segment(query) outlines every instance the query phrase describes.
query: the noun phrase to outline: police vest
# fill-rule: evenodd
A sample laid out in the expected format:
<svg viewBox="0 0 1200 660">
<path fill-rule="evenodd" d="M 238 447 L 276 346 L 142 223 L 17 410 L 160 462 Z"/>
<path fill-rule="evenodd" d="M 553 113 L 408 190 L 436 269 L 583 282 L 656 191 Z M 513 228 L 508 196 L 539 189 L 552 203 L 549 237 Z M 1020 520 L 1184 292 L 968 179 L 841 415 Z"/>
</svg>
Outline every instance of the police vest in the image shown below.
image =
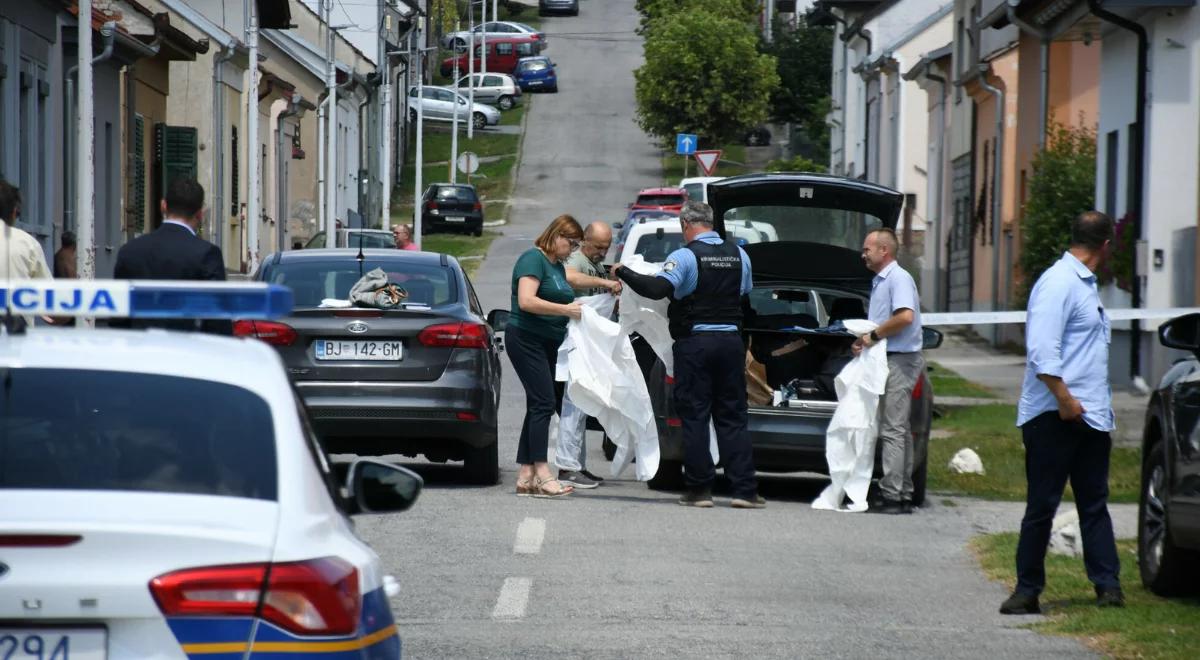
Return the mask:
<svg viewBox="0 0 1200 660">
<path fill-rule="evenodd" d="M 695 256 L 698 268 L 698 278 L 695 290 L 689 295 L 679 300 L 671 299 L 668 310 L 669 327 L 672 338 L 677 339 L 690 335 L 695 324 L 721 324 L 737 326 L 740 331 L 743 318 L 741 303 L 742 259 L 740 250 L 734 241 L 727 240 L 720 244 L 710 244 L 696 239 L 686 246 Z"/>
</svg>

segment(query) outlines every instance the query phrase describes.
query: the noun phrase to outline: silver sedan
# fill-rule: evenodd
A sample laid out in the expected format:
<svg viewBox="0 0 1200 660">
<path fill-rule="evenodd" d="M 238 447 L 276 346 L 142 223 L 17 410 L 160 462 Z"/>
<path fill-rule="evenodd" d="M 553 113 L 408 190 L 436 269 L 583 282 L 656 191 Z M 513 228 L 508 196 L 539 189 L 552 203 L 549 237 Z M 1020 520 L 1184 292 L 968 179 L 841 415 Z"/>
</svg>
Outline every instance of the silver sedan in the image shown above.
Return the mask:
<svg viewBox="0 0 1200 660">
<path fill-rule="evenodd" d="M 466 96 L 446 87 L 424 86 L 422 95 L 424 120 L 450 122 L 454 120 L 456 103 L 458 121 L 471 121 L 477 130 L 489 125 L 497 125 L 500 120 L 500 111 L 493 107 L 479 103 L 469 106 Z M 415 121 L 417 117 L 417 86 L 412 86 L 408 92 L 408 107 L 410 120 Z"/>
</svg>

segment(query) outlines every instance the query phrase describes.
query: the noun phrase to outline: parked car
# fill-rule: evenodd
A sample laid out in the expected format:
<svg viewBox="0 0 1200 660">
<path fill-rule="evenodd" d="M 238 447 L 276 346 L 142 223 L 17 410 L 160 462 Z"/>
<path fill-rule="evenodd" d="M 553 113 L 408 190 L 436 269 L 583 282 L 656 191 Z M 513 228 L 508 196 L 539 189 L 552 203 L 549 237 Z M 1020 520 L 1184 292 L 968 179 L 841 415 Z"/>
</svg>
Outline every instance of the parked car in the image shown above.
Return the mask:
<svg viewBox="0 0 1200 660">
<path fill-rule="evenodd" d="M 660 219 L 644 220 L 632 223 L 631 228 L 617 245 L 615 262 L 626 263 L 630 257 L 636 254 L 641 256 L 647 262 L 660 264 L 664 262 L 669 254 L 683 245 L 683 236 L 677 216 Z"/>
<path fill-rule="evenodd" d="M 526 91 L 539 90 L 553 92 L 558 92 L 558 84 L 556 64 L 545 56 L 523 57 L 517 65 L 513 75 L 520 88 Z"/>
<path fill-rule="evenodd" d="M 490 21 L 481 25 L 476 25 L 472 32 L 460 31 L 449 33 L 442 40 L 442 46 L 447 49 L 458 51 L 465 48 L 470 34 L 474 34 L 475 42 L 479 42 L 482 36 L 486 31 L 486 38 L 490 41 L 494 37 L 500 37 L 524 34 L 533 35 L 540 42 L 542 51 L 547 47 L 547 41 L 545 33 L 524 23 L 512 21 Z"/>
<path fill-rule="evenodd" d="M 717 182 L 725 177 L 690 177 L 682 179 L 679 183 L 677 187 L 684 189 L 688 194 L 689 199 L 703 202 L 707 202 L 707 184 Z"/>
<path fill-rule="evenodd" d="M 430 233 L 441 231 L 449 231 L 469 233 L 481 237 L 484 218 L 482 204 L 473 185 L 465 184 L 436 183 L 429 186 L 422 195 L 421 203 L 423 232 Z"/>
<path fill-rule="evenodd" d="M 522 94 L 522 90 L 510 75 L 498 73 L 489 73 L 464 76 L 458 80 L 456 86 L 460 94 L 469 98 L 468 90 L 473 78 L 474 96 L 476 102 L 493 105 L 502 110 L 509 110 L 517 104 Z"/>
<path fill-rule="evenodd" d="M 579 14 L 579 0 L 539 0 L 538 7 L 540 16 L 545 16 L 553 14 L 562 14 L 576 16 Z"/>
<path fill-rule="evenodd" d="M 529 34 L 509 35 L 487 40 L 488 58 L 488 71 L 511 74 L 515 69 L 519 58 L 537 55 L 541 52 L 542 43 L 536 36 Z M 469 73 L 468 54 L 464 52 L 443 60 L 440 68 L 442 76 L 451 76 L 454 70 L 455 61 L 457 60 L 459 75 Z M 482 62 L 483 44 L 476 44 L 473 49 L 475 61 L 474 67 L 476 71 L 482 70 Z"/>
<path fill-rule="evenodd" d="M 335 231 L 335 245 L 331 246 L 327 245 L 328 240 L 327 233 L 323 231 L 317 233 L 304 245 L 304 249 L 336 247 L 391 248 L 395 246 L 395 240 L 392 232 L 386 230 L 368 229 L 352 229 L 340 228 Z"/>
<path fill-rule="evenodd" d="M 748 295 L 751 311 L 745 320 L 743 334 L 756 360 L 764 364 L 769 385 L 777 391 L 791 383 L 799 394 L 786 406 L 750 404 L 749 426 L 756 467 L 760 472 L 828 472 L 825 456 L 826 430 L 838 403 L 828 384 L 849 358 L 852 336 L 806 336 L 807 346 L 777 357 L 771 353 L 796 338 L 779 331 L 797 326 L 813 328 L 848 318 L 865 318 L 873 275 L 863 264 L 860 255 L 862 241 L 871 229 L 896 226 L 904 199 L 901 193 L 866 182 L 831 176 L 772 173 L 732 177 L 709 185 L 708 193 L 717 232 L 743 240 L 751 231 L 759 240 L 742 243 L 752 263 L 755 289 Z M 683 447 L 679 420 L 674 410 L 673 386 L 660 361 L 655 360 L 645 372 L 659 432 L 661 462 L 651 487 L 674 489 L 682 486 Z M 934 392 L 923 374 L 912 394 L 912 431 L 915 445 L 913 503 L 919 505 L 925 500 L 927 451 Z M 939 331 L 925 328 L 925 348 L 935 348 L 942 342 Z M 771 224 L 772 232 L 762 231 L 761 224 Z M 744 218 L 755 218 L 747 228 Z"/>
<path fill-rule="evenodd" d="M 293 313 L 276 321 L 244 320 L 234 323 L 235 335 L 259 338 L 276 348 L 329 453 L 423 456 L 432 461 L 463 460 L 469 481 L 493 485 L 499 478 L 497 447 L 497 415 L 501 387 L 500 346 L 486 319 L 470 281 L 455 258 L 436 253 L 395 250 L 364 250 L 361 263 L 356 249 L 329 249 L 280 252 L 266 258 L 255 279 L 289 287 L 294 293 Z M 361 307 L 321 307 L 323 299 L 345 299 L 362 274 L 381 267 L 408 295 L 399 308 L 385 310 Z"/>
<path fill-rule="evenodd" d="M 662 219 L 678 219 L 678 214 L 674 212 L 655 210 L 640 210 L 629 212 L 624 220 L 613 224 L 612 228 L 616 230 L 613 243 L 616 247 L 612 254 L 620 255 L 622 247 L 627 237 L 634 227 L 641 223 Z M 614 261 L 619 262 L 619 258 Z"/>
<path fill-rule="evenodd" d="M 1142 470 L 1138 533 L 1138 561 L 1142 582 L 1148 589 L 1161 596 L 1195 595 L 1200 592 L 1200 314 L 1189 314 L 1172 319 L 1159 327 L 1159 341 L 1163 346 L 1192 352 L 1191 356 L 1178 361 L 1165 374 L 1148 405 L 1142 448 Z"/>
<path fill-rule="evenodd" d="M 458 106 L 458 120 L 465 126 L 466 121 L 472 121 L 475 129 L 482 129 L 488 126 L 498 124 L 501 116 L 500 111 L 491 106 L 480 103 L 470 105 L 466 97 L 449 88 L 429 86 L 424 86 L 422 94 L 423 100 L 423 114 L 425 120 L 444 122 L 453 122 L 455 114 L 455 102 Z M 417 118 L 417 89 L 414 85 L 408 92 L 409 119 L 415 122 Z"/>
<path fill-rule="evenodd" d="M 682 188 L 661 187 L 663 188 L 649 188 L 641 190 L 633 203 L 629 205 L 630 210 L 661 210 L 679 212 L 688 198 L 688 193 Z"/>
</svg>

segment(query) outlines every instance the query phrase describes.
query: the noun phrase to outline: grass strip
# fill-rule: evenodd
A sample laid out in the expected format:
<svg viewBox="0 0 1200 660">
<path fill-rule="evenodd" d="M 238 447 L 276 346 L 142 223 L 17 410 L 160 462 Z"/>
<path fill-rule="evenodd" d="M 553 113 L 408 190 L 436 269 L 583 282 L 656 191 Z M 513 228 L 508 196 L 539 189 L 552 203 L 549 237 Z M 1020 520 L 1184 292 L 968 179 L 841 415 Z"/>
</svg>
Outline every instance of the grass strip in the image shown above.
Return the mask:
<svg viewBox="0 0 1200 660">
<path fill-rule="evenodd" d="M 988 388 L 968 380 L 955 372 L 942 366 L 935 362 L 928 362 L 928 376 L 935 395 L 940 396 L 972 397 L 979 398 L 996 398 L 995 393 Z"/>
<path fill-rule="evenodd" d="M 431 234 L 424 237 L 422 243 L 422 249 L 426 251 L 444 253 L 460 259 L 460 263 L 469 276 L 473 276 L 481 264 L 493 240 L 498 236 L 496 232 L 485 230 L 481 237 L 453 234 Z"/>
</svg>

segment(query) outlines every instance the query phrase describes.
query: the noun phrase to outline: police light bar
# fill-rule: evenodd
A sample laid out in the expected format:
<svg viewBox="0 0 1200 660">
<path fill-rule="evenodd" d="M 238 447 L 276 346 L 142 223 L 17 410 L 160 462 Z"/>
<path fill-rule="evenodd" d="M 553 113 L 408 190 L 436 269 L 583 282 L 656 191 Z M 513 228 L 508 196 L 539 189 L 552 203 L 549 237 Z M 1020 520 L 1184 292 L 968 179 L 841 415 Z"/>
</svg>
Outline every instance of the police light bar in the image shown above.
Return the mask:
<svg viewBox="0 0 1200 660">
<path fill-rule="evenodd" d="M 0 280 L 0 308 L 22 315 L 43 315 L 56 317 L 233 319 L 238 318 L 270 319 L 287 315 L 293 307 L 293 296 L 290 289 L 281 285 L 262 283 L 184 281 L 126 280 Z"/>
</svg>

